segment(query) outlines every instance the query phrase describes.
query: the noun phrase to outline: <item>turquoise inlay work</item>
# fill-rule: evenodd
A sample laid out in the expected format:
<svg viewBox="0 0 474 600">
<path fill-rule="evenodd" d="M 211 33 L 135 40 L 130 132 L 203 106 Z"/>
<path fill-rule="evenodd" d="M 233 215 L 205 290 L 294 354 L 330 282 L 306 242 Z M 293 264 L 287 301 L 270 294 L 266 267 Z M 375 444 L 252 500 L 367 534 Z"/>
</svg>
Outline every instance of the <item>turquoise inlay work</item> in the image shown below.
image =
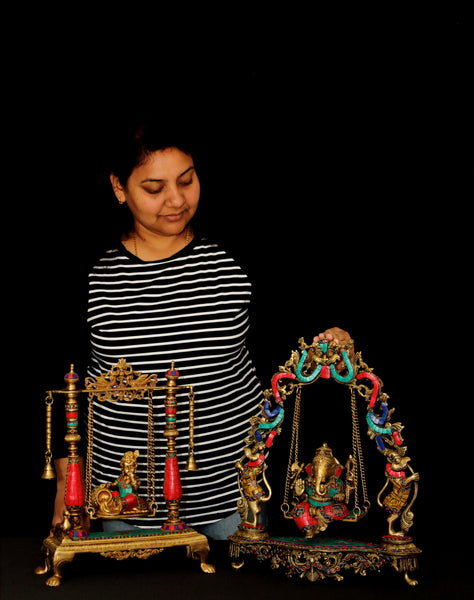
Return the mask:
<svg viewBox="0 0 474 600">
<path fill-rule="evenodd" d="M 319 374 L 323 365 L 318 365 L 311 375 L 307 376 L 303 376 L 301 372 L 303 366 L 308 354 L 306 350 L 304 350 L 301 357 L 296 370 L 296 375 L 299 380 L 305 383 L 309 383 L 313 381 Z"/>
<path fill-rule="evenodd" d="M 319 345 L 323 353 L 327 353 L 328 343 L 329 342 L 320 342 Z"/>
<path fill-rule="evenodd" d="M 389 428 L 381 428 L 375 425 L 372 421 L 370 417 L 371 413 L 367 413 L 366 420 L 368 424 L 371 428 L 374 431 L 379 434 L 391 434 L 392 430 Z"/>
<path fill-rule="evenodd" d="M 322 502 L 320 502 L 316 501 L 311 498 L 308 498 L 308 502 L 313 506 L 317 507 L 326 506 L 334 503 L 332 501 Z"/>
<path fill-rule="evenodd" d="M 374 551 L 379 548 L 376 544 L 368 542 L 361 542 L 357 541 L 331 538 L 318 538 L 320 537 L 311 538 L 291 537 L 277 538 L 270 537 L 265 540 L 265 542 L 270 544 L 273 542 L 279 545 L 290 546 L 295 546 L 306 547 L 310 546 L 316 549 L 327 550 L 336 550 L 341 549 L 345 550 Z"/>
<path fill-rule="evenodd" d="M 348 354 L 346 350 L 342 350 L 342 355 L 346 366 L 348 370 L 348 374 L 346 376 L 342 376 L 338 374 L 334 365 L 330 365 L 331 375 L 332 373 L 333 378 L 342 383 L 347 383 L 353 379 L 354 375 L 354 371 L 351 363 L 348 357 Z"/>
<path fill-rule="evenodd" d="M 271 429 L 275 427 L 283 420 L 284 414 L 284 409 L 282 408 L 275 420 L 269 423 L 261 423 L 258 428 L 261 429 Z"/>
<path fill-rule="evenodd" d="M 160 528 L 153 529 L 151 529 L 135 530 L 136 529 L 113 532 L 90 532 L 86 539 L 94 540 L 100 540 L 110 538 L 123 538 L 123 539 L 154 536 L 167 537 L 174 533 L 175 534 L 186 533 L 196 531 L 191 528 L 187 528 L 186 531 L 167 531 Z M 84 541 L 84 537 L 83 539 L 80 541 Z"/>
</svg>

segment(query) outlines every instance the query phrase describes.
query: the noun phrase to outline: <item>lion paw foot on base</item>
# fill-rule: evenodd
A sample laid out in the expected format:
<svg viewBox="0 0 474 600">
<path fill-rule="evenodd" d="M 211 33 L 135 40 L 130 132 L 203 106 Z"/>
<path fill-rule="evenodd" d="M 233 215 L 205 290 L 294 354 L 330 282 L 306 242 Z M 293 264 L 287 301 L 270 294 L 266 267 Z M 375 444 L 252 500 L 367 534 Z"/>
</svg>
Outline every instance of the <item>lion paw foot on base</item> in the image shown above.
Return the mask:
<svg viewBox="0 0 474 600">
<path fill-rule="evenodd" d="M 61 577 L 56 575 L 54 575 L 47 579 L 46 584 L 47 586 L 52 587 L 58 587 L 61 583 Z"/>
<path fill-rule="evenodd" d="M 212 574 L 216 572 L 216 568 L 212 565 L 208 563 L 204 562 L 201 562 L 200 566 L 202 571 L 205 573 Z"/>
</svg>

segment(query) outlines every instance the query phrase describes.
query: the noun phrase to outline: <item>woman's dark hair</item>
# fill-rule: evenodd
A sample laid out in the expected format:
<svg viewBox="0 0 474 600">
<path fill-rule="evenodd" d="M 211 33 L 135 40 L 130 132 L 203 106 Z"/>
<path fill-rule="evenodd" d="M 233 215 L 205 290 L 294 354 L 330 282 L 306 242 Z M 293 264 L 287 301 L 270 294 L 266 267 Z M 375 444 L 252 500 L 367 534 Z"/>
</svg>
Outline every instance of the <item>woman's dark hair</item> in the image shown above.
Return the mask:
<svg viewBox="0 0 474 600">
<path fill-rule="evenodd" d="M 111 172 L 118 178 L 122 186 L 126 186 L 129 178 L 134 169 L 144 163 L 149 155 L 156 151 L 174 147 L 192 156 L 195 167 L 199 171 L 202 162 L 198 156 L 197 147 L 195 140 L 199 140 L 196 124 L 192 117 L 187 112 L 188 118 L 183 119 L 183 114 L 175 116 L 169 111 L 144 112 L 135 113 L 134 117 L 128 119 L 121 115 L 117 118 L 109 116 L 107 127 L 108 149 L 107 147 L 108 161 L 105 174 L 107 181 L 108 189 L 111 190 L 108 180 L 108 176 Z M 115 197 L 111 191 L 110 196 L 115 213 L 112 219 L 116 224 L 120 234 L 129 231 L 133 226 L 133 214 L 118 204 Z M 201 218 L 194 216 L 193 221 L 194 228 L 200 227 Z M 110 209 L 106 217 L 110 224 Z"/>
<path fill-rule="evenodd" d="M 168 120 L 164 117 L 160 118 L 153 116 L 146 115 L 122 123 L 116 127 L 111 137 L 110 159 L 109 172 L 113 173 L 119 180 L 121 184 L 125 186 L 133 170 L 145 162 L 148 156 L 154 152 L 167 148 L 175 147 L 196 159 L 191 124 L 184 127 L 178 124 L 174 119 Z"/>
</svg>

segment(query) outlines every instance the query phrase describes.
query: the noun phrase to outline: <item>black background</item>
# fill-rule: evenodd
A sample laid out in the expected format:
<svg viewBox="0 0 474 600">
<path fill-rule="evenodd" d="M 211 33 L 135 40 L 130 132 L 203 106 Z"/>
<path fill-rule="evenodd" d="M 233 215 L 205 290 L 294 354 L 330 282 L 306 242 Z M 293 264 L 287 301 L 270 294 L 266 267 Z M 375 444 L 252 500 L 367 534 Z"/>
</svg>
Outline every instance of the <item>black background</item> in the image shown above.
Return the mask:
<svg viewBox="0 0 474 600">
<path fill-rule="evenodd" d="M 403 430 L 413 468 L 422 474 L 413 533 L 426 554 L 425 569 L 441 560 L 435 543 L 444 532 L 457 552 L 463 516 L 453 511 L 457 495 L 464 496 L 460 464 L 465 460 L 467 393 L 456 389 L 469 369 L 467 296 L 468 266 L 468 196 L 461 184 L 466 167 L 467 31 L 460 15 L 450 14 L 435 20 L 373 20 L 373 25 L 352 27 L 349 38 L 336 22 L 305 24 L 302 15 L 274 23 L 251 15 L 228 36 L 231 18 L 221 20 L 211 39 L 198 29 L 187 48 L 182 28 L 165 40 L 158 25 L 135 43 L 136 21 L 97 25 L 90 15 L 81 22 L 66 20 L 59 27 L 25 29 L 12 46 L 6 110 L 3 118 L 5 148 L 12 161 L 5 173 L 4 276 L 6 351 L 4 359 L 4 428 L 9 468 L 6 502 L 11 515 L 3 524 L 4 535 L 42 538 L 49 528 L 54 483 L 41 480 L 44 445 L 44 389 L 60 386 L 71 361 L 81 366 L 79 306 L 87 263 L 114 236 L 119 212 L 106 180 L 105 145 L 109 129 L 137 105 L 147 102 L 166 118 L 196 126 L 200 134 L 201 216 L 215 238 L 224 242 L 253 278 L 255 297 L 251 347 L 264 387 L 303 335 L 307 340 L 328 326 L 339 325 L 350 332 L 368 364 L 382 378 Z M 383 470 L 374 447 L 373 469 Z"/>
</svg>

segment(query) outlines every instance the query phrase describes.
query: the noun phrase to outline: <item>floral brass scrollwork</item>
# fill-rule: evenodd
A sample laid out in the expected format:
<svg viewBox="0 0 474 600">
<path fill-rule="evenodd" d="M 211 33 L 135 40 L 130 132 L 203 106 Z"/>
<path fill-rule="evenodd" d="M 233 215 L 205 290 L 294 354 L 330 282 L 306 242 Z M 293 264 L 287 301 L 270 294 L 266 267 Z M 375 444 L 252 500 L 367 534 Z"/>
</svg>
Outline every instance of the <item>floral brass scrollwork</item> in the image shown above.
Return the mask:
<svg viewBox="0 0 474 600">
<path fill-rule="evenodd" d="M 112 367 L 108 373 L 102 374 L 97 377 L 87 377 L 85 380 L 85 385 L 91 396 L 95 396 L 99 402 L 108 401 L 129 401 L 143 399 L 149 392 L 150 388 L 154 388 L 157 384 L 158 380 L 157 375 L 153 374 L 149 375 L 135 372 L 125 359 L 119 359 L 118 363 Z"/>
</svg>

